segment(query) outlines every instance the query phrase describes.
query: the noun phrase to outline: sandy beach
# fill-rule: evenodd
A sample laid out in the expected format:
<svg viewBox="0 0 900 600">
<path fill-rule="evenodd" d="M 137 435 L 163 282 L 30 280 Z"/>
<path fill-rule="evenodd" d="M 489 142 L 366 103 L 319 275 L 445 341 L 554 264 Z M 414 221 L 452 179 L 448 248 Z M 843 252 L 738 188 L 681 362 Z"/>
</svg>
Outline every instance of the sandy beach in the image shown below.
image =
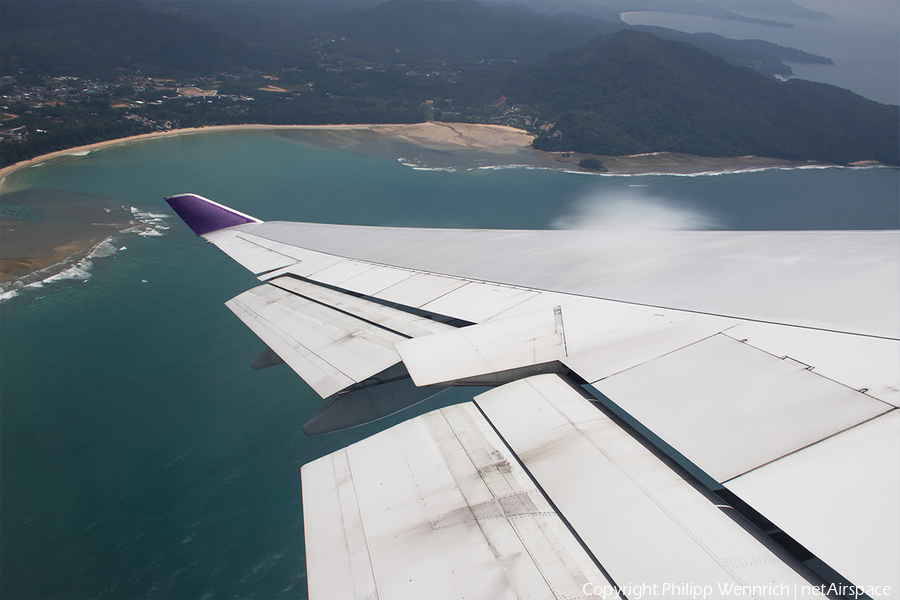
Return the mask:
<svg viewBox="0 0 900 600">
<path fill-rule="evenodd" d="M 505 126 L 456 123 L 442 123 L 429 122 L 417 124 L 391 124 L 387 125 L 369 124 L 334 125 L 232 125 L 197 128 L 186 128 L 138 135 L 67 149 L 43 155 L 0 169 L 0 192 L 3 191 L 4 181 L 16 170 L 36 165 L 61 156 L 78 155 L 102 149 L 161 137 L 178 136 L 217 131 L 254 130 L 258 131 L 277 130 L 366 130 L 408 141 L 421 146 L 435 148 L 465 148 L 500 152 L 529 147 L 535 136 L 525 131 Z"/>
<path fill-rule="evenodd" d="M 426 148 L 443 149 L 469 149 L 505 153 L 529 147 L 536 136 L 526 131 L 499 125 L 437 122 L 415 124 L 283 125 L 266 125 L 250 124 L 178 129 L 132 136 L 54 152 L 8 166 L 0 170 L 0 192 L 3 191 L 5 180 L 18 169 L 25 168 L 63 156 L 83 154 L 101 149 L 162 137 L 188 135 L 216 131 L 257 130 L 364 130 L 406 141 Z M 688 174 L 723 172 L 770 168 L 794 168 L 821 164 L 810 162 L 801 162 L 753 156 L 717 158 L 662 152 L 625 156 L 605 156 L 574 153 L 544 152 L 534 150 L 551 166 L 568 169 L 577 168 L 581 158 L 591 157 L 600 159 L 609 174 L 638 174 L 659 173 Z"/>
</svg>

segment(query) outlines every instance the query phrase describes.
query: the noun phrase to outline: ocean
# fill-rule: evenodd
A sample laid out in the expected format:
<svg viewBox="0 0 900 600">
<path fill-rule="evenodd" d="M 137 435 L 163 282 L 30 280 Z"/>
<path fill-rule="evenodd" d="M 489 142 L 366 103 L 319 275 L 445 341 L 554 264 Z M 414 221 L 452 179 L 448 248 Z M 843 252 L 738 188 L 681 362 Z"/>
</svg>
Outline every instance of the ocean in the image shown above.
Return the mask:
<svg viewBox="0 0 900 600">
<path fill-rule="evenodd" d="M 609 176 L 548 170 L 527 149 L 502 155 L 470 150 L 429 150 L 364 132 L 204 132 L 156 139 L 58 159 L 14 174 L 0 200 L 75 196 L 129 211 L 137 225 L 132 231 L 113 234 L 65 277 L 8 292 L 0 310 L 0 596 L 22 598 L 220 598 L 305 598 L 306 581 L 299 466 L 412 416 L 472 397 L 473 389 L 451 390 L 392 418 L 348 431 L 310 438 L 300 428 L 324 403 L 284 365 L 256 372 L 248 364 L 264 346 L 222 303 L 258 283 L 253 275 L 192 234 L 162 201 L 165 196 L 192 191 L 263 219 L 407 226 L 502 228 L 609 228 L 807 229 L 896 229 L 900 224 L 900 170 L 892 168 L 839 168 L 776 170 L 701 176 Z"/>
</svg>

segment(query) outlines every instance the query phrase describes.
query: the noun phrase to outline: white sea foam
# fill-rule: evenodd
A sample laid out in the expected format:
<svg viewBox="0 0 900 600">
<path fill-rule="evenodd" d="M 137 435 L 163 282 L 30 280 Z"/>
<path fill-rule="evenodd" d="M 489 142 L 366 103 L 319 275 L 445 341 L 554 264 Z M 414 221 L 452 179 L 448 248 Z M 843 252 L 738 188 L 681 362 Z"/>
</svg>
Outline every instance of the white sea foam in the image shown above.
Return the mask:
<svg viewBox="0 0 900 600">
<path fill-rule="evenodd" d="M 43 284 L 66 280 L 76 280 L 87 281 L 91 274 L 92 261 L 85 259 L 62 271 L 39 282 Z"/>
<path fill-rule="evenodd" d="M 85 257 L 88 259 L 101 258 L 113 255 L 118 251 L 113 243 L 113 237 L 109 237 L 93 247 L 89 254 Z"/>
<path fill-rule="evenodd" d="M 90 150 L 84 150 L 82 151 L 70 152 L 66 155 L 71 156 L 80 157 L 89 155 L 92 151 Z"/>
<path fill-rule="evenodd" d="M 118 252 L 113 237 L 108 237 L 95 245 L 79 260 L 73 264 L 68 264 L 69 259 L 37 271 L 17 280 L 7 284 L 8 288 L 4 289 L 0 288 L 0 302 L 17 296 L 22 289 L 31 288 L 41 288 L 46 285 L 61 281 L 86 281 L 90 278 L 94 259 L 110 257 Z"/>
<path fill-rule="evenodd" d="M 416 171 L 433 171 L 454 172 L 458 171 L 456 167 L 430 167 L 421 163 L 415 159 L 408 159 L 404 157 L 398 158 L 398 162 L 402 165 Z"/>
<path fill-rule="evenodd" d="M 68 268 L 42 280 L 38 283 L 42 285 L 48 283 L 66 280 L 79 280 L 86 281 L 90 277 L 94 259 L 99 258 L 103 258 L 114 255 L 117 251 L 112 237 L 108 237 L 93 247 L 84 258 Z"/>
<path fill-rule="evenodd" d="M 478 167 L 476 168 L 480 170 L 507 170 L 511 169 L 532 170 L 561 171 L 566 170 L 556 166 L 543 166 L 523 164 L 506 164 L 504 165 L 489 165 Z M 590 172 L 584 171 L 570 171 L 577 173 L 584 173 L 591 174 Z"/>
<path fill-rule="evenodd" d="M 740 167 L 728 169 L 686 173 L 660 171 L 656 172 L 635 173 L 603 172 L 580 170 L 576 170 L 569 168 L 553 166 L 539 166 L 515 164 L 509 165 L 492 165 L 476 167 L 472 169 L 483 170 L 522 169 L 527 170 L 554 170 L 570 174 L 620 178 L 643 177 L 708 177 L 747 173 L 755 173 L 769 171 L 848 169 L 854 170 L 878 168 L 894 168 L 879 164 L 842 166 L 835 165 L 766 166 Z"/>
<path fill-rule="evenodd" d="M 121 231 L 124 233 L 136 233 L 141 236 L 146 237 L 158 237 L 164 235 L 162 232 L 170 228 L 163 225 L 171 215 L 164 213 L 155 213 L 148 211 L 143 211 L 135 207 L 131 207 L 130 210 L 132 214 L 134 226 Z"/>
<path fill-rule="evenodd" d="M 498 164 L 464 168 L 468 171 L 477 170 L 507 170 L 511 169 L 532 170 L 548 170 L 579 175 L 620 178 L 627 177 L 710 177 L 746 173 L 755 173 L 769 171 L 809 170 L 836 169 L 859 169 L 886 168 L 879 164 L 851 165 L 847 166 L 829 165 L 767 166 L 754 166 L 686 173 L 659 171 L 638 173 L 605 172 L 591 171 L 560 166 L 543 166 L 523 164 Z M 416 171 L 437 171 L 454 172 L 462 169 L 455 167 L 429 167 L 414 159 L 400 157 L 397 162 Z M 662 153 L 657 152 L 638 156 L 650 156 Z"/>
<path fill-rule="evenodd" d="M 165 213 L 155 213 L 147 211 L 142 211 L 134 207 L 130 207 L 130 211 L 134 217 L 143 221 L 158 219 L 163 219 L 168 218 L 172 215 Z"/>
</svg>

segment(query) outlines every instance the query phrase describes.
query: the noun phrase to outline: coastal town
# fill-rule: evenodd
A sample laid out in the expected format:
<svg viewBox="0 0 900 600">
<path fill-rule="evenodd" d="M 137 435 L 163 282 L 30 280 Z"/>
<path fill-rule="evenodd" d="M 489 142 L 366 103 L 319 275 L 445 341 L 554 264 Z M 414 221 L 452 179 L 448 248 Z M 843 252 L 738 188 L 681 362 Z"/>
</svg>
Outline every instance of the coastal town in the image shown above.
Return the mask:
<svg viewBox="0 0 900 600">
<path fill-rule="evenodd" d="M 69 76 L 46 78 L 3 76 L 0 80 L 0 140 L 24 141 L 29 135 L 47 133 L 62 120 L 52 115 L 40 115 L 51 121 L 45 128 L 29 127 L 18 123 L 24 117 L 49 108 L 58 109 L 67 105 L 102 105 L 117 110 L 120 118 L 134 121 L 151 131 L 169 130 L 178 125 L 170 120 L 155 120 L 140 113 L 143 109 L 153 106 L 162 107 L 168 101 L 205 101 L 211 104 L 214 100 L 233 101 L 254 101 L 253 96 L 218 94 L 216 88 L 218 82 L 227 78 L 237 79 L 242 76 L 222 73 L 214 77 L 195 77 L 180 80 L 148 77 L 136 72 L 121 75 L 118 82 L 104 81 L 100 79 Z M 95 112 L 86 116 L 100 116 Z"/>
<path fill-rule="evenodd" d="M 426 87 L 433 81 L 452 88 L 458 81 L 459 71 L 446 65 L 348 65 L 337 59 L 319 65 L 318 72 L 290 69 L 269 73 L 244 67 L 238 70 L 215 72 L 209 75 L 177 78 L 150 77 L 138 71 L 121 70 L 117 80 L 72 76 L 40 77 L 23 69 L 17 74 L 0 77 L 0 141 L 3 145 L 2 166 L 8 165 L 50 151 L 132 135 L 190 127 L 252 123 L 291 124 L 322 124 L 328 122 L 413 122 L 436 121 L 480 123 L 509 126 L 535 131 L 540 124 L 540 113 L 523 104 L 509 104 L 505 95 L 486 106 L 467 106 L 443 94 L 385 103 L 379 115 L 362 114 L 343 96 L 341 80 L 356 71 L 364 77 L 370 72 L 382 74 L 389 72 L 408 81 L 411 87 Z M 419 86 L 415 80 L 426 82 Z"/>
</svg>

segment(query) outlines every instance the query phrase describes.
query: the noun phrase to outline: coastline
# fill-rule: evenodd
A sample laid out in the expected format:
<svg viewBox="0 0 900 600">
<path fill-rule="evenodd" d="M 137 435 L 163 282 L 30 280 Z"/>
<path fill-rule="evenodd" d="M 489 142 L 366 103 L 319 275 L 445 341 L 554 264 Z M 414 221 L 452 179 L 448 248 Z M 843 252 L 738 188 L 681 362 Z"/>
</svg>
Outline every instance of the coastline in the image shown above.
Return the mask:
<svg viewBox="0 0 900 600">
<path fill-rule="evenodd" d="M 223 131 L 328 130 L 364 130 L 386 135 L 424 147 L 439 149 L 468 149 L 502 153 L 529 148 L 535 136 L 527 131 L 501 125 L 440 122 L 428 122 L 415 124 L 365 124 L 295 125 L 239 124 L 168 130 L 115 139 L 53 152 L 11 165 L 0 169 L 0 194 L 4 191 L 6 179 L 15 172 L 59 157 L 83 155 L 98 150 L 157 138 Z M 581 158 L 595 158 L 601 161 L 606 169 L 602 174 L 613 175 L 667 174 L 673 175 L 727 173 L 749 170 L 815 167 L 830 167 L 835 165 L 810 161 L 798 161 L 752 156 L 718 158 L 665 152 L 660 152 L 623 156 L 609 156 L 534 150 L 551 167 L 586 171 L 577 167 Z"/>
<path fill-rule="evenodd" d="M 535 136 L 525 131 L 502 125 L 429 122 L 416 124 L 348 124 L 326 125 L 276 125 L 254 124 L 227 125 L 167 130 L 115 139 L 53 152 L 7 166 L 0 170 L 0 194 L 7 178 L 19 169 L 28 168 L 59 157 L 83 155 L 97 150 L 159 138 L 220 131 L 319 130 L 365 130 L 395 137 L 421 146 L 440 148 L 464 148 L 500 152 L 529 147 Z"/>
<path fill-rule="evenodd" d="M 707 157 L 669 152 L 658 152 L 620 156 L 611 156 L 557 152 L 542 152 L 561 169 L 568 165 L 577 170 L 586 171 L 578 167 L 579 160 L 587 158 L 598 159 L 606 170 L 596 172 L 602 175 L 714 175 L 775 169 L 830 168 L 838 165 L 813 161 L 795 161 L 750 155 L 737 157 Z M 880 166 L 879 162 L 870 164 L 850 166 Z"/>
</svg>

